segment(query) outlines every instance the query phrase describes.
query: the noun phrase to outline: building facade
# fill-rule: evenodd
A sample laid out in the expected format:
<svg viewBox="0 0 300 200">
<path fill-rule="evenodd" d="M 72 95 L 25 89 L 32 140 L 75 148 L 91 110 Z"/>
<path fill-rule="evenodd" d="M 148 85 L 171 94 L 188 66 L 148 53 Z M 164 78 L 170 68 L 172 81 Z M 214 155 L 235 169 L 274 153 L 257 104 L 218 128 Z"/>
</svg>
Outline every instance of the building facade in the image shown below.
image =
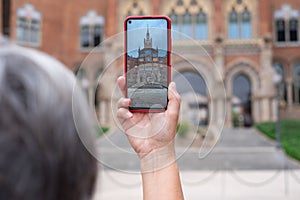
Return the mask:
<svg viewBox="0 0 300 200">
<path fill-rule="evenodd" d="M 96 105 L 96 110 L 100 123 L 106 126 L 112 126 L 114 122 L 112 114 L 111 100 L 115 97 L 111 94 L 114 89 L 117 77 L 123 73 L 123 47 L 122 35 L 124 18 L 130 15 L 167 15 L 172 19 L 173 39 L 173 51 L 177 53 L 172 59 L 173 78 L 179 73 L 190 72 L 202 78 L 206 84 L 193 85 L 196 87 L 205 87 L 207 100 L 208 114 L 211 118 L 211 123 L 216 123 L 218 117 L 226 116 L 225 121 L 225 126 L 232 126 L 237 115 L 241 115 L 253 122 L 276 120 L 276 108 L 279 102 L 283 116 L 296 116 L 300 111 L 300 35 L 299 31 L 300 9 L 299 0 L 253 0 L 249 1 L 243 0 L 114 0 L 107 1 L 97 0 L 47 0 L 43 1 L 33 0 L 2 0 L 1 7 L 2 20 L 0 24 L 2 33 L 18 44 L 41 50 L 57 58 L 77 74 L 81 79 L 91 105 Z M 280 101 L 276 101 L 276 85 L 279 89 Z M 99 75 L 105 73 L 103 80 L 99 85 Z M 226 96 L 222 95 L 224 87 Z M 201 45 L 201 51 L 196 49 Z"/>
</svg>

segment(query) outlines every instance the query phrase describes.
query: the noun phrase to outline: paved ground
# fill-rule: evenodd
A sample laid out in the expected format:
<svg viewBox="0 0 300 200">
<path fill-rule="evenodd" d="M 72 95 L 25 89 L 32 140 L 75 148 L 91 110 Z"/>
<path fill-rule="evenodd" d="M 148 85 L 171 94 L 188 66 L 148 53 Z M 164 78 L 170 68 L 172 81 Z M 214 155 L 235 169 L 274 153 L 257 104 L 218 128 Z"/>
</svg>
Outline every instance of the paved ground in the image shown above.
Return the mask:
<svg viewBox="0 0 300 200">
<path fill-rule="evenodd" d="M 203 199 L 207 200 L 216 199 L 241 200 L 298 200 L 300 195 L 300 172 L 299 163 L 291 160 L 284 155 L 282 151 L 275 148 L 275 144 L 271 142 L 263 136 L 257 133 L 255 129 L 225 129 L 222 134 L 220 139 L 216 145 L 208 155 L 202 158 L 203 152 L 209 152 L 214 143 L 212 143 L 200 151 L 201 143 L 192 139 L 176 139 L 178 162 L 180 167 L 182 183 L 186 199 L 193 200 Z M 105 165 L 100 168 L 100 175 L 95 200 L 142 199 L 141 180 L 139 169 L 138 160 L 135 154 L 130 147 L 125 136 L 121 132 L 117 132 L 98 142 L 101 156 L 101 160 Z"/>
<path fill-rule="evenodd" d="M 177 139 L 176 146 L 178 161 L 180 170 L 264 170 L 287 169 L 295 169 L 299 168 L 299 164 L 286 157 L 282 151 L 275 148 L 275 144 L 271 142 L 263 136 L 258 133 L 255 129 L 225 129 L 222 133 L 220 138 L 215 146 L 213 147 L 214 143 L 212 143 L 205 148 L 201 149 L 201 145 L 191 145 L 193 139 Z M 99 150 L 101 160 L 106 167 L 113 169 L 125 171 L 139 171 L 139 164 L 137 156 L 132 150 L 124 134 L 120 132 L 116 132 L 103 139 L 99 143 Z M 211 152 L 204 157 L 202 156 L 203 152 Z"/>
<path fill-rule="evenodd" d="M 255 171 L 242 170 L 244 171 L 219 171 L 215 172 L 209 171 L 181 171 L 181 177 L 184 194 L 186 200 L 299 200 L 300 192 L 300 170 L 276 171 L 273 170 Z M 96 189 L 97 191 L 94 200 L 119 200 L 124 199 L 137 200 L 141 200 L 142 198 L 141 178 L 139 174 L 128 174 L 110 170 L 100 171 L 100 180 Z"/>
</svg>

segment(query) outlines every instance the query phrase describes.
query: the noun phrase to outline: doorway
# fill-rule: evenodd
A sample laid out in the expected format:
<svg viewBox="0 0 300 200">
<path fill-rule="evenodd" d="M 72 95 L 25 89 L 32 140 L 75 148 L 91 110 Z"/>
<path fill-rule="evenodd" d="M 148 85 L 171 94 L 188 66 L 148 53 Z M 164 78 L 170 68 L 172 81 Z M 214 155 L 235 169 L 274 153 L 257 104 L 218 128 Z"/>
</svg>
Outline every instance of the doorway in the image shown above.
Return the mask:
<svg viewBox="0 0 300 200">
<path fill-rule="evenodd" d="M 252 112 L 252 103 L 251 101 L 252 91 L 251 83 L 248 77 L 244 74 L 238 74 L 233 80 L 233 86 L 232 109 L 232 115 L 233 113 L 232 120 L 233 124 L 236 128 L 238 126 L 249 127 L 253 125 Z"/>
</svg>

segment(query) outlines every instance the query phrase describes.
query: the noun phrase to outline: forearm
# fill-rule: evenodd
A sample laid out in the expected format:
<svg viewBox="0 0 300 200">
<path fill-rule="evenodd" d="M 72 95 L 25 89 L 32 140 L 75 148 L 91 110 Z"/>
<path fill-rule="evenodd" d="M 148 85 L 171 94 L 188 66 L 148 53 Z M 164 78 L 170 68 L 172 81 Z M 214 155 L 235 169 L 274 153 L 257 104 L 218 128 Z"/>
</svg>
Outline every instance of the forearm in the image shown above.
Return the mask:
<svg viewBox="0 0 300 200">
<path fill-rule="evenodd" d="M 143 188 L 143 192 L 144 200 L 161 200 L 159 199 L 166 200 L 180 200 L 184 199 L 180 182 L 178 167 L 176 162 L 173 162 L 173 163 L 166 167 L 157 171 L 149 172 L 142 173 Z"/>
<path fill-rule="evenodd" d="M 183 195 L 180 180 L 179 172 L 176 160 L 174 144 L 170 144 L 159 150 L 153 152 L 141 159 L 141 166 L 143 186 L 143 192 L 144 200 L 161 200 L 159 199 L 168 200 L 183 200 Z"/>
</svg>

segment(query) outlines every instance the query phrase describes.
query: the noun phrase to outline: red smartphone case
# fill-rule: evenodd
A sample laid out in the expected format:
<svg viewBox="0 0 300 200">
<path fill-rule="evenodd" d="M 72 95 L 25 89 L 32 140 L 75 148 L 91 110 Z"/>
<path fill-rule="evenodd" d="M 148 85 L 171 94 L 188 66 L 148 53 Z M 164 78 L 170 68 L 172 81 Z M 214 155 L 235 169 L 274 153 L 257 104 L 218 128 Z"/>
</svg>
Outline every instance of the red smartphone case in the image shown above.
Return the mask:
<svg viewBox="0 0 300 200">
<path fill-rule="evenodd" d="M 167 25 L 168 33 L 167 31 L 168 37 L 167 35 L 168 40 L 167 59 L 167 72 L 168 74 L 167 79 L 168 84 L 170 83 L 171 79 L 171 52 L 172 48 L 171 29 L 171 20 L 168 16 L 160 15 L 156 15 L 154 16 L 128 16 L 124 21 L 124 73 L 126 85 L 126 97 L 128 97 L 127 94 L 127 75 L 126 77 L 127 71 L 127 22 L 128 20 L 141 19 L 163 19 L 167 20 Z M 157 112 L 163 112 L 166 110 L 164 109 L 136 109 L 130 108 L 130 111 L 133 112 L 152 112 L 150 113 Z"/>
</svg>

